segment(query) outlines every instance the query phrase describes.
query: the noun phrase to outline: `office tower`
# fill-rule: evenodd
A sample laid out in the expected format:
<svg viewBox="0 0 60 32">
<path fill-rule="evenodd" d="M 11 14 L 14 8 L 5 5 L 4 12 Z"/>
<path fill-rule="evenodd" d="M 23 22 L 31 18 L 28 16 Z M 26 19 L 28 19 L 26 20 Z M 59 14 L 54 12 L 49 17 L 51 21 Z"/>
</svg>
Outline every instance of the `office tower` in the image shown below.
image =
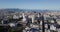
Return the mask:
<svg viewBox="0 0 60 32">
<path fill-rule="evenodd" d="M 2 19 L 1 23 L 4 24 L 3 20 Z"/>
<path fill-rule="evenodd" d="M 32 19 L 32 23 L 34 23 L 34 20 L 35 18 L 33 14 Z"/>
<path fill-rule="evenodd" d="M 22 14 L 23 16 L 23 21 L 27 21 L 26 20 L 24 13 Z"/>
</svg>

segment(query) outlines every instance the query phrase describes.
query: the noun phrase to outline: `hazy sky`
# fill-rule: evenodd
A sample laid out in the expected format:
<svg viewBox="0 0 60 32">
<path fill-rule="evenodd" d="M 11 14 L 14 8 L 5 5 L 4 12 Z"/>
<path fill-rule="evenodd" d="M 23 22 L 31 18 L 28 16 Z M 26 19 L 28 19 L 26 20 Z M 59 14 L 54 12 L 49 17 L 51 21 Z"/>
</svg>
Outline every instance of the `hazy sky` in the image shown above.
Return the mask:
<svg viewBox="0 0 60 32">
<path fill-rule="evenodd" d="M 15 8 L 28 9 L 45 9 L 56 10 L 60 10 L 60 0 L 0 0 L 0 9 L 3 8 Z"/>
</svg>

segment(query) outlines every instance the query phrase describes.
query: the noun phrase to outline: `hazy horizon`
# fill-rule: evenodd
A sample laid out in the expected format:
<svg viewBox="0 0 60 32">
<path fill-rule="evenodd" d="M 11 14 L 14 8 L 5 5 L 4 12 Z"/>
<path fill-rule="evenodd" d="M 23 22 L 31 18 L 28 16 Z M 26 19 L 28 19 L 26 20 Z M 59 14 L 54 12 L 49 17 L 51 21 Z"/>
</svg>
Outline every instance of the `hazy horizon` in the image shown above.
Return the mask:
<svg viewBox="0 0 60 32">
<path fill-rule="evenodd" d="M 47 9 L 52 10 L 60 10 L 60 0 L 0 0 L 0 9 L 10 8 L 14 8 L 25 9 L 39 9 L 43 10 Z"/>
</svg>

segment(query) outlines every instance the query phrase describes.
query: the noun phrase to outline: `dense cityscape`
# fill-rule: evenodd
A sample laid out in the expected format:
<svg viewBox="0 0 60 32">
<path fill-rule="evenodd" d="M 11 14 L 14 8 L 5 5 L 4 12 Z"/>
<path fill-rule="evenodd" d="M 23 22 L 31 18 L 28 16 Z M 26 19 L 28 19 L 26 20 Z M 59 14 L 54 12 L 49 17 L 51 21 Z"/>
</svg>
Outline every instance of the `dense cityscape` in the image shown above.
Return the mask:
<svg viewBox="0 0 60 32">
<path fill-rule="evenodd" d="M 28 10 L 30 11 L 23 9 L 0 9 L 0 32 L 60 32 L 60 11 L 56 11 L 42 10 L 43 11 L 39 10 Z"/>
</svg>

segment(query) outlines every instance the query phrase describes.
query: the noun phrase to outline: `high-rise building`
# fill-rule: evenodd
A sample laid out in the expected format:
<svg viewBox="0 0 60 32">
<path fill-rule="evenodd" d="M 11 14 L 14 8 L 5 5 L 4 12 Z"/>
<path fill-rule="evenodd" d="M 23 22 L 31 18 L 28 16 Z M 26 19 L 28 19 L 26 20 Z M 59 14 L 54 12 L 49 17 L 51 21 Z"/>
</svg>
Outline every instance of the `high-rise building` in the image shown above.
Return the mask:
<svg viewBox="0 0 60 32">
<path fill-rule="evenodd" d="M 34 23 L 35 16 L 33 14 L 32 19 L 32 23 Z"/>
</svg>

